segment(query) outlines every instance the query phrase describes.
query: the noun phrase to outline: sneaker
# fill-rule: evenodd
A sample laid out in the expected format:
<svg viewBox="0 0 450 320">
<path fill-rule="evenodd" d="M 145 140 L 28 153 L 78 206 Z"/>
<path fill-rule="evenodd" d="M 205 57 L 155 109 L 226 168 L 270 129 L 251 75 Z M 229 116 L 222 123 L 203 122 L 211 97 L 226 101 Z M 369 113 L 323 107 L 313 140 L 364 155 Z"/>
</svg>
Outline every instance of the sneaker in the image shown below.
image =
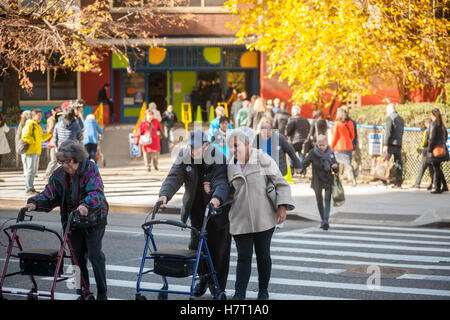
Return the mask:
<svg viewBox="0 0 450 320">
<path fill-rule="evenodd" d="M 320 228 L 323 229 L 324 229 L 325 221 L 326 220 L 322 220 L 321 225 L 320 223 Z"/>
<path fill-rule="evenodd" d="M 232 296 L 230 300 L 245 300 L 245 294 L 240 293 L 236 291 L 234 295 Z"/>
<path fill-rule="evenodd" d="M 327 231 L 329 229 L 329 225 L 328 220 L 325 220 L 325 222 L 323 226 L 323 230 Z"/>
</svg>

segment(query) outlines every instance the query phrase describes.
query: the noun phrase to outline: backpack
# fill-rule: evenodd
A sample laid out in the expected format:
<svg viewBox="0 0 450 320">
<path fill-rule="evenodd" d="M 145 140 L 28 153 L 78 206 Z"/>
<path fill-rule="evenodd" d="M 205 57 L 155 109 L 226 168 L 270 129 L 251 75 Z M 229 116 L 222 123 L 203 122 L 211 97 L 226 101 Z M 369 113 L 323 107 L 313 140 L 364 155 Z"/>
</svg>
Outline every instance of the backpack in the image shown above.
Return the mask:
<svg viewBox="0 0 450 320">
<path fill-rule="evenodd" d="M 20 138 L 19 142 L 16 148 L 17 148 L 16 152 L 20 154 L 24 154 L 28 151 L 30 144 L 26 142 Z M 34 124 L 32 124 L 32 135 L 35 139 L 34 128 Z"/>
</svg>

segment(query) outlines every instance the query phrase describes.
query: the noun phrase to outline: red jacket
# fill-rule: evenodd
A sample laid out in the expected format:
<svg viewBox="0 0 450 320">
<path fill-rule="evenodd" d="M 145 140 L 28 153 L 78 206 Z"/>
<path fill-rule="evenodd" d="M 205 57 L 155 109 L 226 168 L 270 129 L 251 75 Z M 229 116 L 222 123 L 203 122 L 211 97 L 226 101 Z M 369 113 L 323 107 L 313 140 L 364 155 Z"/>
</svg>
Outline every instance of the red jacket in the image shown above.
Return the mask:
<svg viewBox="0 0 450 320">
<path fill-rule="evenodd" d="M 152 143 L 146 146 L 142 146 L 142 150 L 145 152 L 159 152 L 160 150 L 160 136 L 157 134 L 161 132 L 161 126 L 160 122 L 156 119 L 152 119 L 152 130 L 151 135 L 152 139 Z M 139 127 L 135 138 L 135 144 L 139 144 L 139 142 L 141 135 L 144 135 L 150 131 L 150 123 L 145 120 L 143 120 L 139 123 Z"/>
<path fill-rule="evenodd" d="M 338 151 L 353 150 L 353 146 L 352 142 L 355 136 L 354 127 L 353 123 L 350 121 L 345 122 L 340 121 L 336 121 L 333 127 L 332 135 L 331 148 L 334 151 Z"/>
</svg>

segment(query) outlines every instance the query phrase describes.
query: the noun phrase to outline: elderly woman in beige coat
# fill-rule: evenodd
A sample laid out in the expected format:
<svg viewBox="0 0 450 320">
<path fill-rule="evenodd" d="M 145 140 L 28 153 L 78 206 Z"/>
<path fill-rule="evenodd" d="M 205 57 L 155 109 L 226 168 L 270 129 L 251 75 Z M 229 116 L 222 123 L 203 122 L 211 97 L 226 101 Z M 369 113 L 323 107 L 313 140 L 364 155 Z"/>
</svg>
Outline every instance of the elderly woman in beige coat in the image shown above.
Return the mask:
<svg viewBox="0 0 450 320">
<path fill-rule="evenodd" d="M 258 300 L 269 299 L 268 288 L 271 272 L 271 264 L 270 249 L 271 239 L 276 225 L 283 222 L 286 218 L 286 210 L 294 210 L 294 202 L 291 196 L 290 186 L 282 175 L 275 161 L 267 154 L 251 147 L 253 135 L 252 130 L 248 128 L 239 128 L 232 131 L 227 140 L 230 151 L 233 155 L 227 169 L 228 180 L 232 188 L 233 194 L 233 200 L 229 214 L 230 224 L 230 231 L 235 241 L 238 253 L 238 259 L 236 272 L 235 293 L 232 299 L 239 300 L 245 299 L 247 286 L 250 278 L 253 252 L 253 245 L 255 248 L 258 272 L 259 285 Z M 270 181 L 274 184 L 276 192 L 276 207 L 270 200 L 265 187 Z"/>
</svg>

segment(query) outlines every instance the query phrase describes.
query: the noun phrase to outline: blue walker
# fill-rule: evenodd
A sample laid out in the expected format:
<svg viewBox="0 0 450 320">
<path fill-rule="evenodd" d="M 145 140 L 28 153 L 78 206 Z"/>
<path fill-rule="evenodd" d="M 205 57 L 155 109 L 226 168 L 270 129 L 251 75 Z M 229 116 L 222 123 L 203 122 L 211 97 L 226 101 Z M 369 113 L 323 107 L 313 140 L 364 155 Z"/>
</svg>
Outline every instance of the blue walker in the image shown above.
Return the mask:
<svg viewBox="0 0 450 320">
<path fill-rule="evenodd" d="M 207 260 L 209 270 L 214 282 L 215 290 L 214 299 L 219 300 L 226 300 L 225 292 L 220 290 L 217 278 L 206 240 L 206 226 L 210 217 L 219 213 L 209 203 L 205 210 L 202 227 L 201 231 L 180 221 L 162 219 L 154 220 L 155 216 L 163 202 L 157 202 L 153 208 L 151 220 L 142 225 L 146 237 L 146 241 L 136 286 L 136 300 L 146 300 L 146 297 L 141 294 L 141 292 L 158 292 L 158 300 L 168 300 L 168 294 L 182 294 L 189 295 L 191 300 L 195 299 L 194 294 L 194 287 L 199 265 L 201 259 Z M 152 232 L 153 226 L 159 224 L 164 224 L 192 230 L 199 238 L 198 250 L 178 249 L 166 249 L 158 250 Z M 152 272 L 162 276 L 163 284 L 162 289 L 149 289 L 141 287 L 142 275 Z M 170 290 L 167 277 L 182 278 L 192 276 L 190 291 L 182 291 Z M 146 260 L 154 260 L 154 268 L 144 272 L 144 268 Z M 153 250 L 150 248 L 151 243 Z"/>
</svg>

